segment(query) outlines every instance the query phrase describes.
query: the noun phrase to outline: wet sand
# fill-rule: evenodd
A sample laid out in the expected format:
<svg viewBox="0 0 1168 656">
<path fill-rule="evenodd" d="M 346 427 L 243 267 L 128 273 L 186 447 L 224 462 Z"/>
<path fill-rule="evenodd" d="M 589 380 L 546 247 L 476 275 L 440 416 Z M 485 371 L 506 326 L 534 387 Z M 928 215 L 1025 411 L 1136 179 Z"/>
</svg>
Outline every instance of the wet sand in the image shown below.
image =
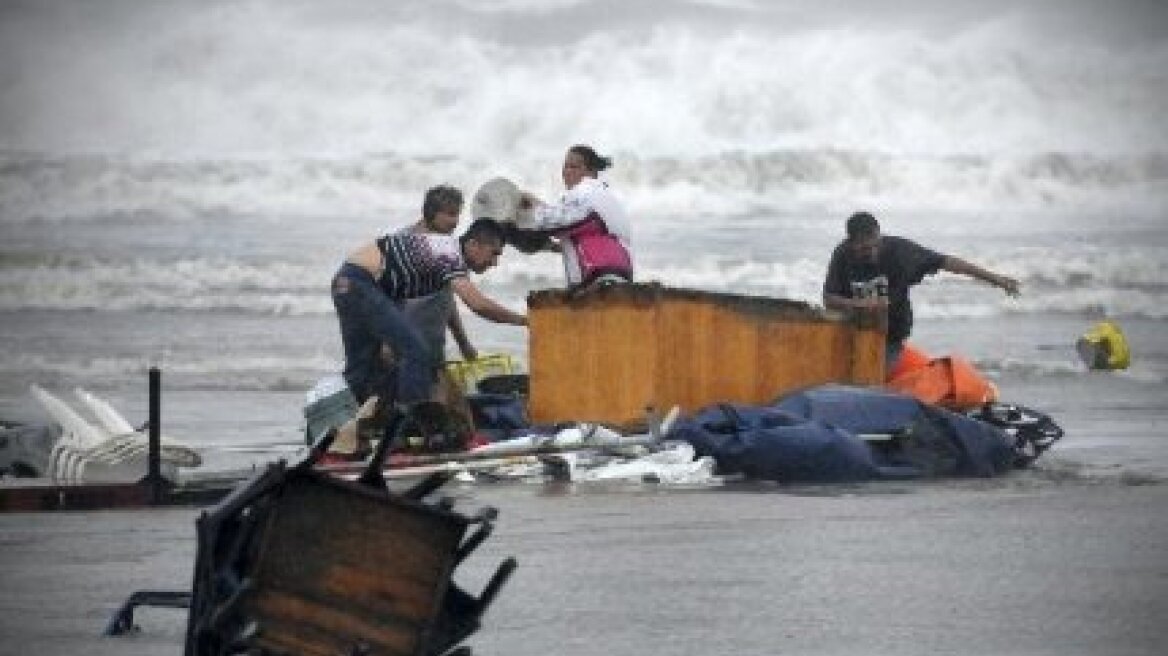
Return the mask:
<svg viewBox="0 0 1168 656">
<path fill-rule="evenodd" d="M 459 569 L 459 583 L 476 593 L 502 558 L 514 554 L 520 566 L 469 643 L 480 654 L 520 655 L 627 654 L 972 654 L 1162 655 L 1168 635 L 1168 485 L 1138 478 L 1084 479 L 1051 472 L 1021 472 L 1001 479 L 798 488 L 753 485 L 726 489 L 668 490 L 642 485 L 561 488 L 521 483 L 454 488 L 465 511 L 486 503 L 500 509 L 495 535 Z M 189 589 L 197 508 L 138 511 L 0 515 L 0 654 L 181 655 L 186 612 L 144 608 L 137 615 L 140 633 L 113 639 L 100 634 L 117 605 L 134 589 Z"/>
</svg>

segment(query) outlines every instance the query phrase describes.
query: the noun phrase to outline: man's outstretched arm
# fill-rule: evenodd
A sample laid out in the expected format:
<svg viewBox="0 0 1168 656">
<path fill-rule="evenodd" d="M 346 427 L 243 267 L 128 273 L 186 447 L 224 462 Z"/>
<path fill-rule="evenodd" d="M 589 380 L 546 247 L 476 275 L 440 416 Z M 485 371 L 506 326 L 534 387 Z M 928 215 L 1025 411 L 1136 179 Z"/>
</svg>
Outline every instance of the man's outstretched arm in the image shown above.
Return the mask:
<svg viewBox="0 0 1168 656">
<path fill-rule="evenodd" d="M 527 319 L 525 315 L 514 312 L 487 297 L 466 277 L 458 277 L 451 281 L 451 285 L 454 291 L 467 307 L 480 316 L 494 322 L 522 326 L 527 326 Z"/>
<path fill-rule="evenodd" d="M 1016 279 L 989 271 L 977 265 L 957 257 L 949 255 L 945 257 L 941 268 L 947 271 L 977 279 L 1002 289 L 1010 296 L 1018 296 L 1020 292 L 1020 284 Z"/>
</svg>

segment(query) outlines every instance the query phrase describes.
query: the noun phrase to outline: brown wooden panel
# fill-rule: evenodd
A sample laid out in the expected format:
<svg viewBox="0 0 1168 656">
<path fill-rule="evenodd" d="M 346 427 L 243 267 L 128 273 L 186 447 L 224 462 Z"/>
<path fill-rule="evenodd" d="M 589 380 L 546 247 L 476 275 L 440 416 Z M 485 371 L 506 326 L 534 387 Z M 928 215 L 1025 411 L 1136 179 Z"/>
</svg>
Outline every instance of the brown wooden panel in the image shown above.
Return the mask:
<svg viewBox="0 0 1168 656">
<path fill-rule="evenodd" d="M 709 315 L 709 330 L 702 336 L 706 342 L 701 350 L 702 388 L 689 390 L 694 395 L 686 399 L 686 406 L 691 410 L 703 405 L 719 401 L 749 403 L 754 400 L 758 371 L 757 362 L 759 331 L 755 321 L 751 317 L 729 312 L 714 306 L 702 306 L 702 311 Z"/>
<path fill-rule="evenodd" d="M 852 338 L 853 346 L 850 376 L 852 382 L 863 385 L 882 385 L 885 378 L 885 336 L 883 332 L 873 329 L 853 331 Z"/>
<path fill-rule="evenodd" d="M 352 647 L 360 643 L 374 647 L 373 653 L 393 656 L 418 654 L 422 641 L 424 625 L 405 621 L 393 616 L 375 616 L 354 612 L 350 609 L 316 601 L 301 595 L 269 588 L 259 591 L 250 603 L 260 621 L 260 631 L 256 641 L 257 646 L 279 653 L 287 653 L 311 656 L 332 656 L 351 653 Z"/>
<path fill-rule="evenodd" d="M 11 485 L 0 486 L 0 512 L 34 512 L 54 510 L 85 510 L 130 507 L 144 507 L 151 504 L 151 490 L 147 485 L 134 483 L 114 484 L 41 485 L 37 484 L 20 485 L 23 481 L 5 481 Z"/>
<path fill-rule="evenodd" d="M 256 592 L 246 600 L 250 611 L 262 626 L 261 643 L 274 649 L 286 649 L 293 653 L 320 654 L 346 653 L 360 641 L 374 648 L 373 653 L 413 654 L 437 614 L 454 565 L 454 555 L 467 527 L 465 518 L 400 498 L 388 498 L 354 484 L 317 477 L 304 477 L 291 480 L 280 494 L 264 534 L 254 574 Z"/>
<path fill-rule="evenodd" d="M 715 328 L 712 314 L 698 302 L 682 298 L 662 300 L 657 318 L 659 358 L 655 369 L 656 391 L 653 402 L 663 413 L 676 404 L 687 412 L 702 396 L 702 392 L 708 385 L 710 361 L 707 354 Z"/>
<path fill-rule="evenodd" d="M 656 355 L 655 308 L 650 304 L 627 298 L 602 296 L 603 292 L 580 299 L 566 300 L 545 306 L 538 312 L 529 313 L 531 339 L 529 347 L 531 385 L 529 411 L 534 422 L 556 422 L 568 412 L 575 420 L 610 421 L 612 416 L 620 417 L 622 423 L 641 419 L 652 388 Z"/>
<path fill-rule="evenodd" d="M 883 380 L 883 335 L 878 331 L 798 302 L 669 288 L 651 284 L 619 286 L 575 300 L 555 291 L 536 292 L 529 297 L 531 391 L 528 408 L 534 421 L 544 423 L 578 420 L 600 421 L 623 427 L 639 421 L 647 404 L 664 411 L 676 404 L 687 413 L 717 402 L 765 403 L 790 390 L 828 382 L 875 384 Z"/>
</svg>

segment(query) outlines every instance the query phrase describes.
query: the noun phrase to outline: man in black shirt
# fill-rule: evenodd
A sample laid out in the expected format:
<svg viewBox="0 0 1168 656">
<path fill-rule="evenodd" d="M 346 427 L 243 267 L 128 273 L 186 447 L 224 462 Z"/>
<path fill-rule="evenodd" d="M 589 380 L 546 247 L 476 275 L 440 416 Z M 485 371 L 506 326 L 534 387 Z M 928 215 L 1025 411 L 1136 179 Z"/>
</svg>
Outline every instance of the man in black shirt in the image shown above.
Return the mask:
<svg viewBox="0 0 1168 656">
<path fill-rule="evenodd" d="M 989 271 L 955 256 L 941 254 L 907 239 L 895 236 L 882 236 L 877 220 L 866 211 L 851 215 L 846 224 L 847 237 L 833 251 L 823 288 L 823 304 L 829 309 L 886 313 L 886 371 L 893 368 L 911 331 L 913 319 L 909 290 L 926 276 L 944 270 L 978 279 L 1002 289 L 1011 296 L 1019 295 L 1018 280 Z"/>
</svg>

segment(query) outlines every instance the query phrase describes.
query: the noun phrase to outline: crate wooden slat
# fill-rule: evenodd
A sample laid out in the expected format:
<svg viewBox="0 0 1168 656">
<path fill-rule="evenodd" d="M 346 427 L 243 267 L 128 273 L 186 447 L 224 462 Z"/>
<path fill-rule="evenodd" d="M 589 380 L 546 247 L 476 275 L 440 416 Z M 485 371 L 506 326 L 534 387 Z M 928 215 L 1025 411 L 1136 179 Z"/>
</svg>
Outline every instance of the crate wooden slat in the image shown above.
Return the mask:
<svg viewBox="0 0 1168 656">
<path fill-rule="evenodd" d="M 530 379 L 529 411 L 533 422 L 592 421 L 630 428 L 643 424 L 647 405 L 664 411 L 677 404 L 686 413 L 716 402 L 767 403 L 784 392 L 821 383 L 878 384 L 883 380 L 884 335 L 876 325 L 861 323 L 799 302 L 665 287 L 657 284 L 616 285 L 575 298 L 558 289 L 535 292 L 528 296 Z"/>
<path fill-rule="evenodd" d="M 257 557 L 256 592 L 247 599 L 248 609 L 261 625 L 256 645 L 277 653 L 330 654 L 351 653 L 356 646 L 365 645 L 375 654 L 395 655 L 420 654 L 431 637 L 455 562 L 455 554 L 467 528 L 467 520 L 460 515 L 443 512 L 414 502 L 369 491 L 354 484 L 320 477 L 301 477 L 291 480 L 281 492 Z"/>
</svg>

